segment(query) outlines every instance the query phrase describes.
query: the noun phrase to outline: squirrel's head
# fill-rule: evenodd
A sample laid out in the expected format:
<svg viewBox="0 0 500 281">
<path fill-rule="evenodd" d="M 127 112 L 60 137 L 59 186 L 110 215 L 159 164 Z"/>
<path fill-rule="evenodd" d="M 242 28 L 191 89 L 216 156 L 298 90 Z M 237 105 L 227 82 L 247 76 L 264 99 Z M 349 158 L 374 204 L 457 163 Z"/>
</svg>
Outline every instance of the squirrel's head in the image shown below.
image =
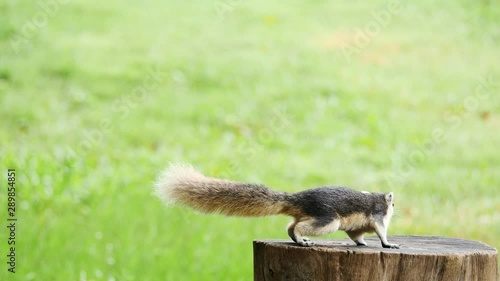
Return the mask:
<svg viewBox="0 0 500 281">
<path fill-rule="evenodd" d="M 384 195 L 385 199 L 386 206 L 386 213 L 383 220 L 384 222 L 384 226 L 386 226 L 387 227 L 393 215 L 394 211 L 394 193 L 392 192 L 390 192 Z"/>
<path fill-rule="evenodd" d="M 366 191 L 362 191 L 362 193 L 367 194 L 374 197 L 375 202 L 374 207 L 372 211 L 375 216 L 376 216 L 378 220 L 382 220 L 385 227 L 387 227 L 393 215 L 394 211 L 394 192 L 384 193 L 375 192 L 377 193 L 371 193 Z"/>
</svg>

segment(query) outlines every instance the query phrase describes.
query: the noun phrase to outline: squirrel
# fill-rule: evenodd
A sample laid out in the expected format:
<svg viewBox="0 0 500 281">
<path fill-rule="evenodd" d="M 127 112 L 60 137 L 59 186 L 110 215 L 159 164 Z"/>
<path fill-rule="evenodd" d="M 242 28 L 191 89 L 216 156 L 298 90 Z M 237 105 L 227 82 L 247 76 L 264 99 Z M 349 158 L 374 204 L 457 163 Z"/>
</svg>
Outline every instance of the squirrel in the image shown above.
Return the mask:
<svg viewBox="0 0 500 281">
<path fill-rule="evenodd" d="M 350 238 L 359 246 L 368 246 L 363 237 L 365 233 L 374 232 L 379 236 L 383 248 L 400 248 L 399 244 L 392 244 L 387 241 L 387 232 L 394 208 L 394 193 L 378 193 L 362 192 L 343 187 L 323 186 L 295 193 L 275 191 L 263 185 L 258 184 L 242 183 L 230 180 L 207 177 L 188 165 L 170 165 L 158 178 L 154 185 L 156 195 L 166 203 L 177 203 L 205 213 L 217 213 L 230 216 L 256 217 L 283 214 L 294 218 L 288 226 L 288 234 L 293 241 L 302 246 L 314 246 L 313 242 L 305 236 L 320 236 L 340 230 L 345 231 Z"/>
</svg>

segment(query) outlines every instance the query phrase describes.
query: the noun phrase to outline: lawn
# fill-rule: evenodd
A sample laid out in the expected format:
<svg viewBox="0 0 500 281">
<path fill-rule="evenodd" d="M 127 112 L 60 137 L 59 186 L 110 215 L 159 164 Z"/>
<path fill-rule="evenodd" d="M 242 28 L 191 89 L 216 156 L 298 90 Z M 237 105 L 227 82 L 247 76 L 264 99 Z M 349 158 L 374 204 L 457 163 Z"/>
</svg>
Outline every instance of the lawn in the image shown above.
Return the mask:
<svg viewBox="0 0 500 281">
<path fill-rule="evenodd" d="M 252 239 L 286 239 L 287 216 L 248 219 L 199 214 L 181 207 L 166 207 L 152 195 L 152 184 L 159 172 L 171 162 L 190 163 L 208 175 L 265 184 L 278 190 L 293 192 L 322 185 L 341 185 L 360 190 L 395 192 L 396 212 L 388 234 L 438 235 L 478 240 L 500 249 L 500 65 L 500 3 L 496 1 L 345 1 L 224 1 L 83 1 L 43 0 L 39 2 L 0 0 L 0 161 L 1 185 L 0 280 L 252 280 Z M 16 274 L 7 271 L 7 172 L 8 168 L 16 169 Z M 347 237 L 345 233 L 335 233 L 322 238 L 331 239 Z"/>
</svg>

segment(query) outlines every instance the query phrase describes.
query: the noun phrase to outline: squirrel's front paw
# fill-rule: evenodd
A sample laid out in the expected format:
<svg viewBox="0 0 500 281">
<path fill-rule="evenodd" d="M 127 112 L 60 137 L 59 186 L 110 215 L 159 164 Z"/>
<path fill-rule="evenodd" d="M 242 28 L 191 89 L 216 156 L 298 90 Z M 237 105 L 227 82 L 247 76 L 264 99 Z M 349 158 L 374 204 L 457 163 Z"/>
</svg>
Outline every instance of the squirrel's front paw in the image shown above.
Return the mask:
<svg viewBox="0 0 500 281">
<path fill-rule="evenodd" d="M 400 247 L 400 245 L 398 244 L 384 244 L 383 245 L 382 244 L 383 248 L 399 249 Z"/>
</svg>

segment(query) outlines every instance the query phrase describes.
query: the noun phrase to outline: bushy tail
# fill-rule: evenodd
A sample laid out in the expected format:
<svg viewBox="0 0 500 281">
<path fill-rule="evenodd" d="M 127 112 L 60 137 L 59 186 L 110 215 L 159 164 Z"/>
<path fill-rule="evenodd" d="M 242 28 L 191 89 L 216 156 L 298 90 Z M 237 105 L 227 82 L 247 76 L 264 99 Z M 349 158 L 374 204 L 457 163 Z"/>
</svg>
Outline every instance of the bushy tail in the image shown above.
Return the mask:
<svg viewBox="0 0 500 281">
<path fill-rule="evenodd" d="M 250 184 L 242 183 L 226 180 L 207 177 L 203 175 L 190 166 L 186 165 L 170 165 L 158 178 L 155 185 L 155 194 L 161 199 L 167 203 L 178 203 L 192 208 L 205 213 L 219 213 L 224 215 L 254 217 L 288 213 L 290 208 L 287 200 L 288 193 L 274 191 L 262 185 Z"/>
</svg>

